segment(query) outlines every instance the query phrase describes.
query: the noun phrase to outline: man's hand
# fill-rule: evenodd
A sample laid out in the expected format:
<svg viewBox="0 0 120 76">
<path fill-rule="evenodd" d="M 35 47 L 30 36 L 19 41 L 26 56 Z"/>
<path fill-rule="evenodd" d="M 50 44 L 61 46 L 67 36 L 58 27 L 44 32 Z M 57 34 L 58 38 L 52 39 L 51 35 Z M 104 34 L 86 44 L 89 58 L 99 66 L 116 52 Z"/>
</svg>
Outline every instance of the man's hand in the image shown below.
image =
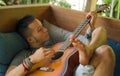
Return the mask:
<svg viewBox="0 0 120 76">
<path fill-rule="evenodd" d="M 92 11 L 90 12 L 85 16 L 88 18 L 92 17 L 91 18 L 91 20 L 89 24 L 91 28 L 92 31 L 96 28 L 94 27 L 97 16 L 97 12 L 96 11 Z"/>
<path fill-rule="evenodd" d="M 33 64 L 38 63 L 42 60 L 45 59 L 51 59 L 54 55 L 55 51 L 53 49 L 49 48 L 45 48 L 41 47 L 42 48 L 37 49 L 35 53 L 29 57 L 31 60 L 31 61 Z"/>
</svg>

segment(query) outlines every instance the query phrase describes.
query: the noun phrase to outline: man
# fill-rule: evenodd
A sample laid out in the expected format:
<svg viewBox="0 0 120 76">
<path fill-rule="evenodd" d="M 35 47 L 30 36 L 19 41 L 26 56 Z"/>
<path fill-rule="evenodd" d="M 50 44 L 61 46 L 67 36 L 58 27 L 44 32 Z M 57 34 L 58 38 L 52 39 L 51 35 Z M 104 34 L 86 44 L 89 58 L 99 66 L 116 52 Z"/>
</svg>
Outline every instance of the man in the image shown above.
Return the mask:
<svg viewBox="0 0 120 76">
<path fill-rule="evenodd" d="M 29 44 L 30 48 L 29 51 L 23 51 L 19 54 L 16 57 L 13 61 L 8 69 L 7 73 L 6 71 L 6 76 L 24 76 L 32 70 L 38 68 L 33 66 L 37 64 L 38 63 L 40 63 L 41 66 L 46 63 L 46 62 L 53 57 L 55 52 L 52 48 L 48 48 L 45 46 L 45 42 L 49 40 L 49 37 L 48 32 L 46 28 L 42 26 L 41 22 L 37 19 L 31 16 L 26 16 L 18 22 L 17 29 L 21 36 L 23 36 Z M 92 31 L 93 31 L 92 36 L 92 38 L 90 42 L 86 44 L 84 44 L 80 41 L 74 38 L 76 37 L 72 36 L 71 35 L 70 39 L 74 47 L 76 47 L 77 50 L 78 48 L 79 54 L 80 60 L 79 58 L 80 63 L 80 67 L 78 67 L 77 71 L 82 70 L 81 67 L 81 65 L 84 69 L 84 66 L 90 65 L 90 67 L 88 66 L 90 69 L 92 65 L 92 68 L 96 71 L 92 70 L 92 74 L 88 72 L 88 76 L 113 76 L 114 66 L 115 59 L 114 56 L 112 49 L 108 46 L 106 45 L 107 43 L 107 38 L 105 29 L 101 27 L 95 29 L 93 25 L 94 25 L 96 17 L 96 13 L 94 12 L 90 12 L 87 17 L 91 16 L 92 20 L 91 18 L 90 26 Z M 83 72 L 79 74 L 79 76 L 83 76 L 84 72 Z M 47 61 L 44 62 L 42 62 L 43 59 Z M 76 75 L 78 74 L 77 72 Z"/>
</svg>

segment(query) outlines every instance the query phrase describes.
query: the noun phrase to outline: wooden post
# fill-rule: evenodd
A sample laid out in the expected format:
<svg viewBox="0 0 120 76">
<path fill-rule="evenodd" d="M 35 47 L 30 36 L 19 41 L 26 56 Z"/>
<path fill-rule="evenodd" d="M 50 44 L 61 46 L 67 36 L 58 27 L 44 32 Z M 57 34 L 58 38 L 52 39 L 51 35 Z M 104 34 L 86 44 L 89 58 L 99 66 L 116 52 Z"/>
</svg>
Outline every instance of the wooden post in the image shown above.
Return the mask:
<svg viewBox="0 0 120 76">
<path fill-rule="evenodd" d="M 86 12 L 92 11 L 96 9 L 96 6 L 97 0 L 87 0 L 85 11 Z"/>
</svg>

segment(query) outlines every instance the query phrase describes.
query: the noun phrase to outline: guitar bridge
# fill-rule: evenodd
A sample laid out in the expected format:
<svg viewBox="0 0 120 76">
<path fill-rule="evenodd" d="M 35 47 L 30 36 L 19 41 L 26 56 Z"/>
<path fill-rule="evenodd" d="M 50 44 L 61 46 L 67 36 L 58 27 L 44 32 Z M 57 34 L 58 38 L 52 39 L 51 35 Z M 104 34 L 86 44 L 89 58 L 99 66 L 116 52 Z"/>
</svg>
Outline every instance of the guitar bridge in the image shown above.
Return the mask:
<svg viewBox="0 0 120 76">
<path fill-rule="evenodd" d="M 54 69 L 47 67 L 40 67 L 36 69 L 38 70 L 48 72 L 53 72 L 54 70 Z"/>
</svg>

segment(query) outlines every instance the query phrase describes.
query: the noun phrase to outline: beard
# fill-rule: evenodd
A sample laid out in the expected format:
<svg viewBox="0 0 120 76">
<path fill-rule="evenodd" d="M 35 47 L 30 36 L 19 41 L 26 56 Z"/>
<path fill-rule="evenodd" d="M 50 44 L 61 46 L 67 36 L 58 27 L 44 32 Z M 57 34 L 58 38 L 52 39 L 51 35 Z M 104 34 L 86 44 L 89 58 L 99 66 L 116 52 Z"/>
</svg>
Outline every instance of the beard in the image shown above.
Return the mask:
<svg viewBox="0 0 120 76">
<path fill-rule="evenodd" d="M 34 43 L 40 46 L 44 46 L 45 45 L 45 41 L 46 43 L 49 39 L 49 35 L 45 38 L 39 39 L 34 36 L 32 36 L 34 39 Z"/>
</svg>

